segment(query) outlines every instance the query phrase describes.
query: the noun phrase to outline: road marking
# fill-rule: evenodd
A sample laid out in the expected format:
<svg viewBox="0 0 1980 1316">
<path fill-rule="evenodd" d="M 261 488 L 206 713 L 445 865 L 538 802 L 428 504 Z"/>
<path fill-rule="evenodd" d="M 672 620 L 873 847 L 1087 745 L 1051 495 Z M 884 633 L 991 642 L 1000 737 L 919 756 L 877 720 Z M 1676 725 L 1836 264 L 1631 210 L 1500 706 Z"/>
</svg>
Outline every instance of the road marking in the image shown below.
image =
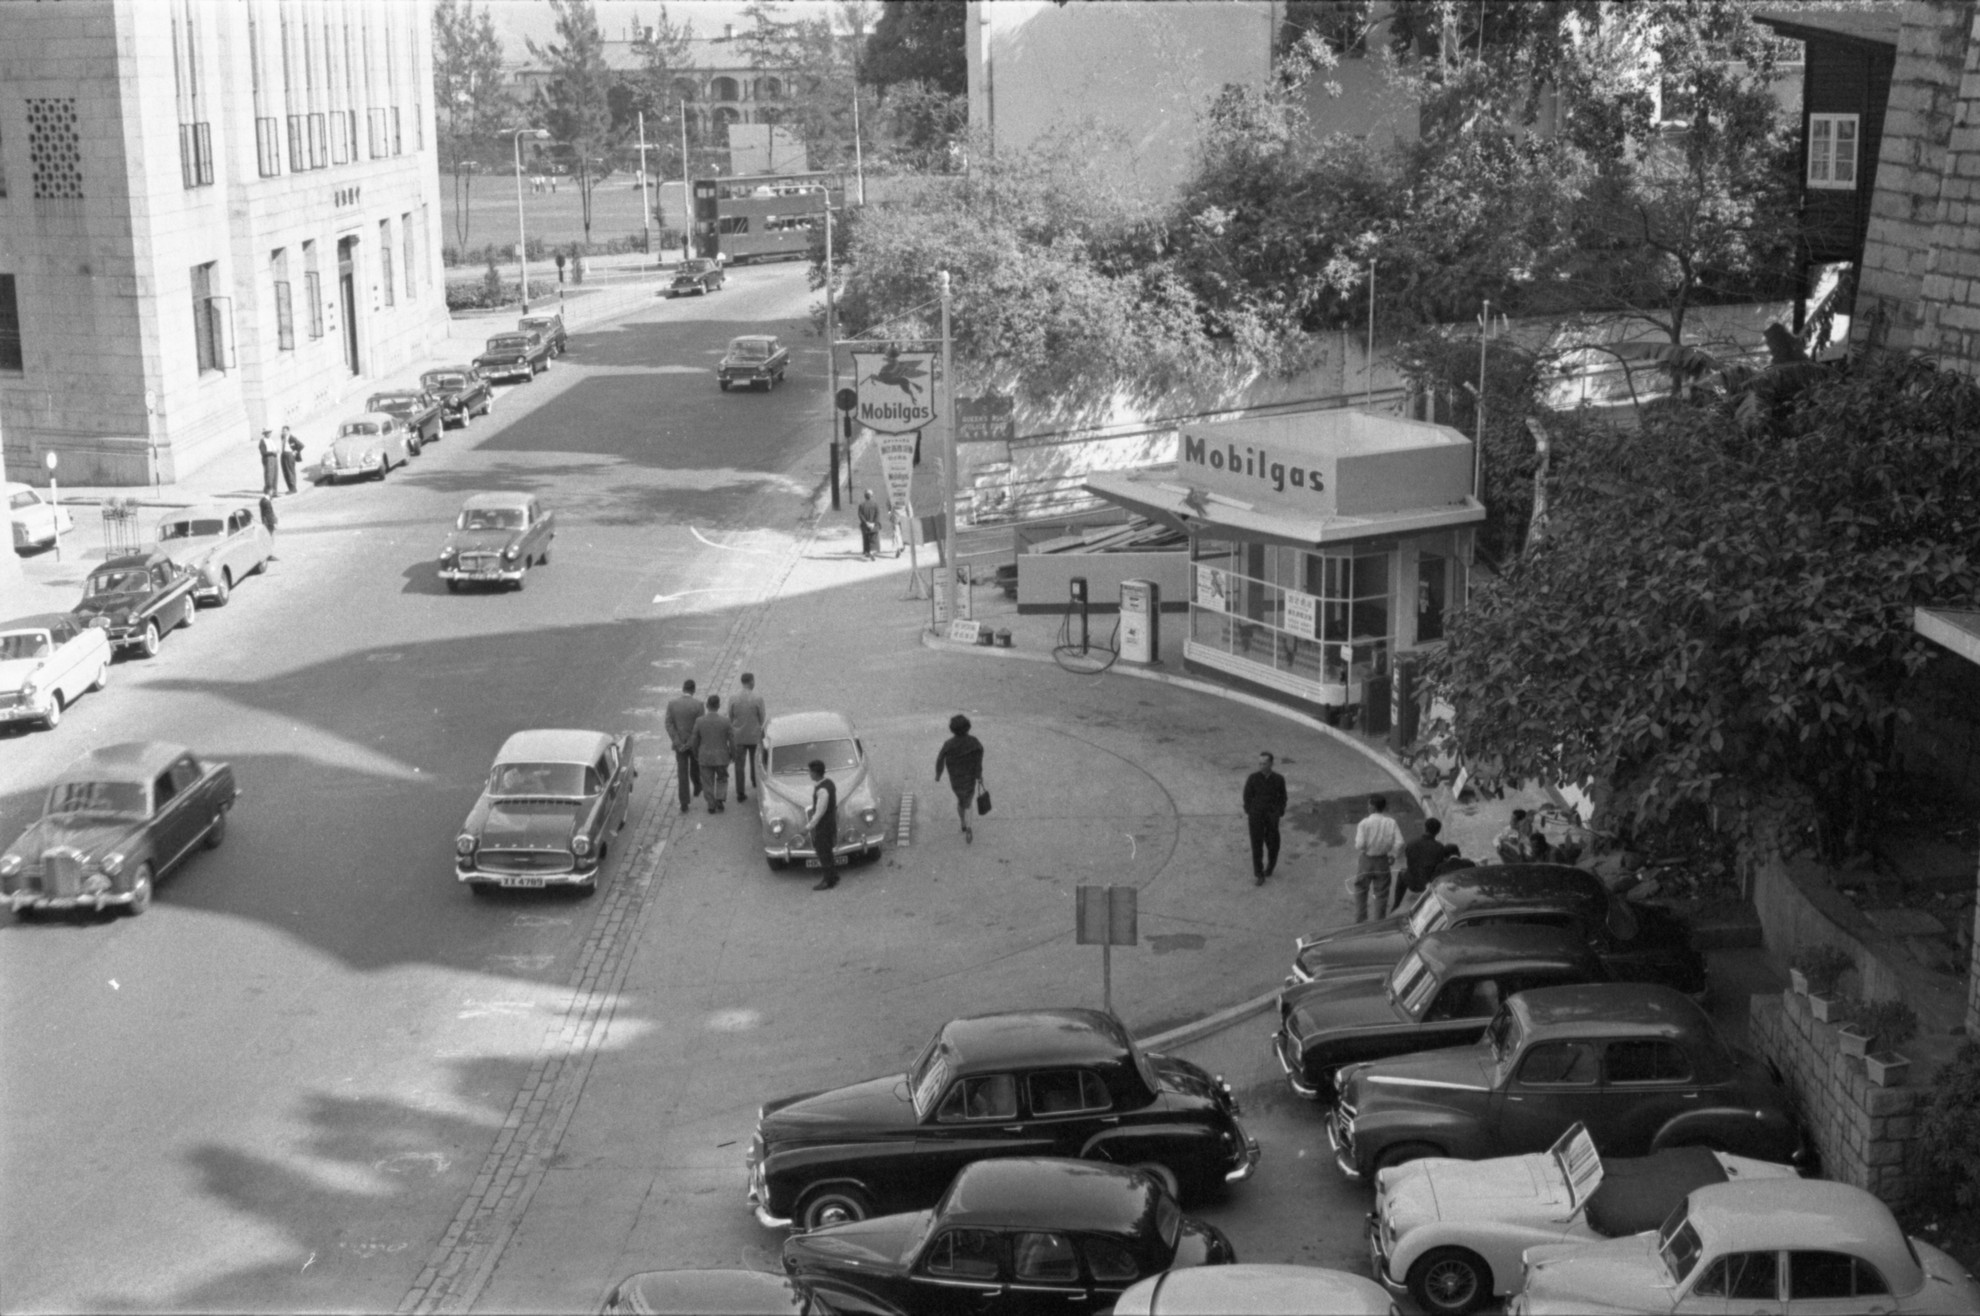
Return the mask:
<svg viewBox="0 0 1980 1316">
<path fill-rule="evenodd" d="M 911 793 L 904 793 L 901 799 L 897 829 L 896 843 L 898 848 L 908 848 L 911 843 L 911 832 L 915 806 L 915 796 Z"/>
<path fill-rule="evenodd" d="M 555 961 L 555 955 L 547 953 L 539 954 L 520 954 L 494 955 L 487 958 L 485 964 L 518 972 L 539 972 L 549 967 Z"/>
<path fill-rule="evenodd" d="M 715 587 L 683 591 L 669 595 L 656 595 L 653 599 L 654 603 L 664 603 L 695 595 L 730 593 L 753 593 L 753 589 L 736 587 Z"/>
<path fill-rule="evenodd" d="M 691 526 L 690 530 L 694 537 L 707 546 L 728 551 L 767 556 L 782 556 L 782 551 L 748 548 L 720 543 L 710 539 L 697 528 Z"/>
<path fill-rule="evenodd" d="M 434 1177 L 446 1172 L 451 1163 L 445 1155 L 437 1152 L 402 1152 L 373 1163 L 372 1169 L 383 1173 L 402 1174 L 412 1170 L 419 1170 Z"/>
<path fill-rule="evenodd" d="M 759 1011 L 743 1008 L 715 1011 L 708 1017 L 705 1026 L 713 1031 L 732 1032 L 744 1031 L 758 1027 L 763 1020 Z"/>
<path fill-rule="evenodd" d="M 528 913 L 518 913 L 512 918 L 513 925 L 521 927 L 540 927 L 567 926 L 572 922 L 571 918 Z"/>
<path fill-rule="evenodd" d="M 468 997 L 462 1003 L 464 1008 L 456 1015 L 458 1020 L 494 1016 L 517 1017 L 533 1013 L 537 1007 L 533 1001 L 486 1001 Z"/>
</svg>

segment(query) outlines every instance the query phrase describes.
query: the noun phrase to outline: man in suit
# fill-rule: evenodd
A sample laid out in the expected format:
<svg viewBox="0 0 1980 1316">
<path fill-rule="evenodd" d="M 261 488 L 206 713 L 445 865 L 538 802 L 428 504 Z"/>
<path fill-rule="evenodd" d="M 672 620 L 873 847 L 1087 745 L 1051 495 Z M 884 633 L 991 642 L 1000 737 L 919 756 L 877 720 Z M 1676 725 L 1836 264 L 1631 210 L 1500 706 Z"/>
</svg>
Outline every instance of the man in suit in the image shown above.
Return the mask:
<svg viewBox="0 0 1980 1316">
<path fill-rule="evenodd" d="M 703 711 L 703 706 L 695 696 L 696 683 L 692 678 L 683 682 L 682 694 L 670 701 L 665 710 L 664 724 L 675 754 L 681 811 L 686 812 L 692 796 L 702 793 L 694 750 L 694 728 Z"/>
<path fill-rule="evenodd" d="M 1242 802 L 1249 829 L 1255 883 L 1260 885 L 1273 874 L 1280 849 L 1279 821 L 1287 807 L 1287 791 L 1284 779 L 1274 770 L 1275 758 L 1270 752 L 1260 752 L 1259 768 L 1247 778 L 1243 789 Z"/>
<path fill-rule="evenodd" d="M 739 803 L 747 802 L 746 784 L 761 790 L 757 761 L 767 717 L 764 699 L 756 692 L 754 673 L 744 672 L 740 678 L 743 690 L 730 701 L 730 716 L 734 733 L 736 798 Z"/>
<path fill-rule="evenodd" d="M 725 810 L 728 778 L 733 749 L 733 732 L 730 719 L 721 712 L 720 695 L 709 695 L 706 702 L 707 711 L 698 718 L 692 733 L 692 754 L 702 775 L 703 793 L 707 800 L 709 813 L 719 813 Z"/>
<path fill-rule="evenodd" d="M 1424 891 L 1446 858 L 1458 853 L 1458 847 L 1440 841 L 1441 821 L 1433 817 L 1425 819 L 1421 836 L 1405 845 L 1403 853 L 1404 868 L 1393 877 L 1389 905 L 1390 910 L 1396 909 L 1414 893 Z"/>
</svg>

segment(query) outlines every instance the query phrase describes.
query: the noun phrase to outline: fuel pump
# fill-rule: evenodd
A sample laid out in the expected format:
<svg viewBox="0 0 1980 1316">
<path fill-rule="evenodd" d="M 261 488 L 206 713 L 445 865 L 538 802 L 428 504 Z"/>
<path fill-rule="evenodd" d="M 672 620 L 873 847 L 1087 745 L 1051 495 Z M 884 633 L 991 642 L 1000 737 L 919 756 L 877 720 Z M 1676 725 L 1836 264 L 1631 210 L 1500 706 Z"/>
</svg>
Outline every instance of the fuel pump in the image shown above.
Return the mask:
<svg viewBox="0 0 1980 1316">
<path fill-rule="evenodd" d="M 1079 627 L 1078 654 L 1085 655 L 1090 649 L 1090 636 L 1088 591 L 1088 579 L 1081 576 L 1075 576 L 1070 579 L 1070 603 L 1072 612 L 1077 614 Z"/>
<path fill-rule="evenodd" d="M 1119 656 L 1126 661 L 1143 664 L 1154 664 L 1160 662 L 1160 594 L 1158 585 L 1154 581 L 1135 579 L 1120 582 L 1119 623 Z"/>
</svg>

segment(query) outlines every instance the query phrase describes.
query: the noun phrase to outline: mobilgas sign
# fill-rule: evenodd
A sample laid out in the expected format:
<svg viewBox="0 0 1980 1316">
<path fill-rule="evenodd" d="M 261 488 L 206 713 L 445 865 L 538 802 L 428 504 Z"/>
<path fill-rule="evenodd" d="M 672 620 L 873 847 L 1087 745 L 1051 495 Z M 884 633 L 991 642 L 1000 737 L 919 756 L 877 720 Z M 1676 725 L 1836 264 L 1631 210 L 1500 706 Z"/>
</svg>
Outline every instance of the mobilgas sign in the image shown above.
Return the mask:
<svg viewBox="0 0 1980 1316">
<path fill-rule="evenodd" d="M 851 413 L 855 422 L 879 433 L 898 434 L 921 430 L 936 420 L 934 401 L 934 352 L 887 351 L 853 352 L 857 402 Z"/>
<path fill-rule="evenodd" d="M 1185 467 L 1193 466 L 1205 471 L 1221 473 L 1226 478 L 1217 482 L 1222 488 L 1239 489 L 1248 478 L 1261 482 L 1259 487 L 1280 494 L 1301 490 L 1317 496 L 1325 491 L 1324 475 L 1320 468 L 1293 464 L 1276 458 L 1268 448 L 1184 434 L 1182 452 Z"/>
</svg>

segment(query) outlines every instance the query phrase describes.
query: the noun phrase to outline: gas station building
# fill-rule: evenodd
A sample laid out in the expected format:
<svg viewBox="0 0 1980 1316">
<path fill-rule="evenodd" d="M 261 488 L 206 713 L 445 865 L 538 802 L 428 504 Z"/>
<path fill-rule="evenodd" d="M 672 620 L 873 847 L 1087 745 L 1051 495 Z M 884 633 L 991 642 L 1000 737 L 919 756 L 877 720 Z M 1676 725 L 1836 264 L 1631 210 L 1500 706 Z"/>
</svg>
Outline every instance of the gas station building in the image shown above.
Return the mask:
<svg viewBox="0 0 1980 1316">
<path fill-rule="evenodd" d="M 1090 475 L 1085 486 L 1098 497 L 1188 533 L 1190 595 L 1181 650 L 1184 667 L 1336 720 L 1346 706 L 1359 706 L 1361 730 L 1383 732 L 1411 694 L 1393 679 L 1414 652 L 1442 641 L 1448 620 L 1465 597 L 1474 530 L 1486 513 L 1475 493 L 1474 444 L 1451 427 L 1351 409 L 1243 419 L 1184 427 L 1174 465 Z"/>
</svg>

